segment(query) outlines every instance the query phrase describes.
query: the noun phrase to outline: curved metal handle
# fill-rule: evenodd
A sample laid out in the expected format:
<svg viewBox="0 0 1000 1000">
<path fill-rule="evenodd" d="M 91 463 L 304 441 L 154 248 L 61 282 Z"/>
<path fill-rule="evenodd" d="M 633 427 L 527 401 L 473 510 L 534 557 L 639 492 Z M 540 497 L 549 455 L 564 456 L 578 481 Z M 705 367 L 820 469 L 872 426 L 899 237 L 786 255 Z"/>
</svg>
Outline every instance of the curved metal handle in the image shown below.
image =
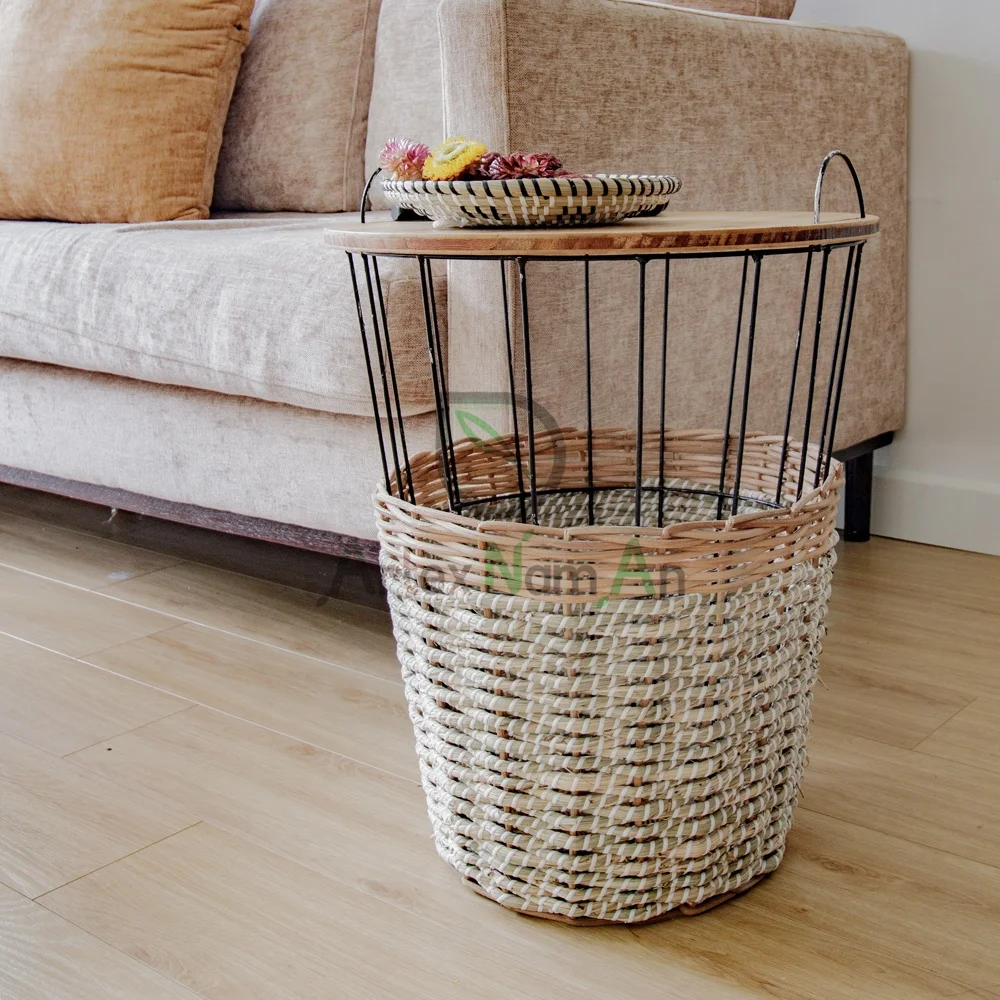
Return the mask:
<svg viewBox="0 0 1000 1000">
<path fill-rule="evenodd" d="M 377 167 L 371 174 L 368 179 L 364 188 L 360 205 L 360 223 L 365 224 L 366 208 L 369 200 L 369 196 L 372 185 L 376 178 L 382 171 L 382 167 Z"/>
<path fill-rule="evenodd" d="M 857 172 L 849 156 L 840 150 L 833 150 L 824 157 L 819 170 L 814 197 L 814 223 L 819 223 L 823 182 L 827 168 L 832 160 L 839 157 L 844 160 L 852 176 L 858 200 L 860 217 L 864 218 L 866 214 L 862 189 Z"/>
</svg>

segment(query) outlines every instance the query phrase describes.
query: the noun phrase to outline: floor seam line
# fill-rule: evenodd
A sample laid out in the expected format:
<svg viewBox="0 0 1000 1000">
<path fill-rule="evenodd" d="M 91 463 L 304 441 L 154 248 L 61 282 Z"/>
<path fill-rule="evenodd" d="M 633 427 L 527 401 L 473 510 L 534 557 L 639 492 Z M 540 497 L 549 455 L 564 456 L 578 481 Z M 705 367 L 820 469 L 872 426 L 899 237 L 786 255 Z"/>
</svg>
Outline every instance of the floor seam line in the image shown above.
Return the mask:
<svg viewBox="0 0 1000 1000">
<path fill-rule="evenodd" d="M 164 628 L 129 639 L 95 650 L 90 650 L 76 657 L 80 662 L 89 663 L 84 657 L 97 656 L 131 644 L 155 637 L 182 627 L 189 622 L 182 620 Z M 89 664 L 95 667 L 96 664 Z"/>
<path fill-rule="evenodd" d="M 108 592 L 108 588 L 116 586 L 117 582 L 100 589 L 90 589 L 52 579 L 39 574 L 0 562 L 0 567 L 4 567 L 62 586 L 66 586 L 83 593 L 106 598 L 121 604 L 173 619 L 180 624 L 192 624 L 221 634 L 243 639 L 269 648 L 281 650 L 305 657 L 315 661 L 396 685 L 402 686 L 402 679 L 398 681 L 375 675 L 317 655 L 296 650 L 256 637 L 193 619 L 118 596 Z M 140 636 L 134 639 L 95 651 L 91 651 L 82 655 L 95 655 L 108 650 L 149 636 Z M 140 575 L 147 578 L 170 567 Z M 148 635 L 159 634 L 177 626 L 170 626 Z M 187 562 L 182 564 L 199 566 L 204 564 Z M 21 637 L 8 633 L 0 632 L 14 638 Z M 256 580 L 260 578 L 245 577 L 245 579 Z M 310 593 L 305 591 L 295 591 L 299 593 Z"/>
<path fill-rule="evenodd" d="M 263 647 L 303 657 L 317 663 L 401 688 L 403 684 L 402 677 L 398 680 L 382 677 L 339 662 L 297 650 L 242 633 L 190 619 L 179 619 L 179 623 L 146 636 L 140 636 L 101 650 L 85 654 L 87 656 L 95 656 L 113 649 L 123 646 L 187 625 L 192 625 L 215 633 L 250 642 Z M 141 609 L 160 614 L 169 614 L 143 605 L 133 605 Z M 118 598 L 114 598 L 122 603 L 131 604 Z"/>
<path fill-rule="evenodd" d="M 99 587 L 89 589 L 91 593 L 100 594 L 104 595 L 102 588 L 114 585 L 118 583 L 122 583 L 140 579 L 163 570 L 172 569 L 182 565 L 191 564 L 188 560 L 178 559 L 177 562 L 169 563 L 166 565 L 143 571 L 131 574 L 121 580 L 107 581 Z M 152 550 L 143 550 L 146 551 L 154 551 Z"/>
<path fill-rule="evenodd" d="M 197 703 L 192 702 L 167 714 L 140 724 L 131 728 L 78 748 L 67 753 L 59 755 L 62 759 L 69 760 L 75 755 L 100 745 L 136 732 L 146 727 L 166 720 L 196 707 Z M 151 689 L 175 697 L 180 697 L 158 688 Z"/>
<path fill-rule="evenodd" d="M 982 695 L 976 695 L 965 705 L 960 708 L 931 732 L 921 739 L 912 749 L 917 752 L 925 752 L 920 750 L 921 745 L 929 739 L 942 728 L 947 725 L 974 703 L 979 700 Z M 924 754 L 928 756 L 934 756 L 936 755 Z"/>
<path fill-rule="evenodd" d="M 0 560 L 0 569 L 6 569 L 57 585 L 64 586 L 82 593 L 97 594 L 103 593 L 97 588 L 92 588 L 51 577 L 39 572 L 14 565 Z M 138 576 L 145 576 L 152 572 L 156 572 L 172 567 L 160 567 L 159 569 L 140 574 Z M 111 583 L 104 586 L 115 585 Z"/>
<path fill-rule="evenodd" d="M 833 813 L 826 812 L 821 809 L 806 806 L 803 801 L 798 808 L 807 811 L 832 819 L 853 824 L 863 830 L 896 839 L 917 847 L 995 870 L 1000 871 L 1000 863 L 995 864 L 976 858 L 972 858 L 943 847 L 934 846 L 893 833 L 889 833 L 876 827 L 869 826 Z"/>
<path fill-rule="evenodd" d="M 0 628 L 0 636 L 8 638 L 25 644 L 34 648 L 90 666 L 98 666 L 82 658 L 86 656 L 93 656 L 140 640 L 155 635 L 180 627 L 179 625 L 175 624 L 148 634 L 144 636 L 138 636 L 96 651 L 77 654 L 67 652 L 24 637 Z"/>
<path fill-rule="evenodd" d="M 163 555 L 158 550 L 113 538 L 82 529 L 68 526 L 54 521 L 38 519 L 27 514 L 10 510 L 5 507 L 0 507 L 0 512 L 42 528 L 67 533 L 101 543 L 105 542 L 115 546 L 122 547 L 141 552 L 146 552 L 156 555 Z M 177 557 L 179 562 L 187 561 L 181 557 Z M 176 558 L 168 554 L 167 558 Z"/>
<path fill-rule="evenodd" d="M 359 765 L 398 780 L 402 780 L 420 787 L 421 783 L 419 778 L 407 777 L 388 770 L 376 764 L 371 763 L 330 748 L 318 743 L 273 727 L 265 725 L 224 710 L 193 699 L 188 699 L 192 704 L 161 719 L 150 721 L 128 732 L 135 732 L 163 721 L 168 718 L 181 714 L 194 708 L 199 707 L 222 716 L 262 730 L 331 755 L 340 759 Z M 88 771 L 99 775 L 103 773 L 80 762 L 80 766 L 86 767 Z M 169 694 L 173 693 L 159 688 L 154 689 Z M 59 759 L 69 759 L 73 754 L 71 754 Z M 99 745 L 102 741 L 98 741 L 91 746 Z M 173 801 L 179 801 L 168 796 Z M 126 732 L 118 735 L 127 735 Z"/>
<path fill-rule="evenodd" d="M 50 908 L 36 899 L 25 897 L 31 903 L 37 905 L 46 912 L 76 929 L 90 938 L 101 943 L 117 954 L 136 964 L 164 982 L 171 982 L 191 996 L 195 1000 L 206 1000 L 205 994 L 192 988 L 185 983 L 166 972 L 159 969 L 115 945 L 93 930 L 89 929 L 70 917 Z"/>
<path fill-rule="evenodd" d="M 184 832 L 193 828 L 205 822 L 199 818 L 198 820 L 123 855 L 90 871 L 75 877 L 32 898 L 32 901 L 44 906 L 43 900 L 51 894 L 114 865 Z M 56 913 L 58 911 L 50 910 L 50 912 Z"/>
</svg>

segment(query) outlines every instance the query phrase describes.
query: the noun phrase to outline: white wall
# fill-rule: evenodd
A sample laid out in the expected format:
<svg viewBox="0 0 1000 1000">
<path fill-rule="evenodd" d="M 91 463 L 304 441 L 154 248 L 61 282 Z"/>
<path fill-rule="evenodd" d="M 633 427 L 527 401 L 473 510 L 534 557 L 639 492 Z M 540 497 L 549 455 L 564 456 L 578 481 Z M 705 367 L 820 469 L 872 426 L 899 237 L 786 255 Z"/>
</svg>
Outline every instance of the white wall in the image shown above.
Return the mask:
<svg viewBox="0 0 1000 1000">
<path fill-rule="evenodd" d="M 874 532 L 922 542 L 1000 554 L 1000 0 L 799 0 L 793 20 L 869 26 L 905 37 L 911 49 L 910 110 L 910 246 L 908 407 L 906 425 L 891 448 L 877 454 Z"/>
</svg>

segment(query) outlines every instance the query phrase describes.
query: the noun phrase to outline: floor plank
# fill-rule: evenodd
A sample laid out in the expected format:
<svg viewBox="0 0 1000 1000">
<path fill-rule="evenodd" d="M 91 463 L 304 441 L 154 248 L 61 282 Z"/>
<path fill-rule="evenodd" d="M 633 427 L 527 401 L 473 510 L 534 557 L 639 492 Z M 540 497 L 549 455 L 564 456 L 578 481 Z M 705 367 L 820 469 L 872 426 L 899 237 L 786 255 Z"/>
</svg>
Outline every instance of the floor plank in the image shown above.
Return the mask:
<svg viewBox="0 0 1000 1000">
<path fill-rule="evenodd" d="M 975 700 L 918 745 L 919 752 L 1000 773 L 1000 697 L 984 696 Z"/>
<path fill-rule="evenodd" d="M 185 708 L 190 702 L 88 665 L 62 654 L 55 653 L 16 639 L 0 635 L 0 730 L 58 755 L 68 754 Z"/>
<path fill-rule="evenodd" d="M 146 966 L 14 891 L 0 885 L 0 995 L 6 1000 L 198 1000 L 196 994 Z"/>
<path fill-rule="evenodd" d="M 1000 673 L 997 669 L 996 637 L 1000 631 L 1000 600 L 994 610 L 941 605 L 929 599 L 917 600 L 892 590 L 881 591 L 852 584 L 848 576 L 840 577 L 838 566 L 829 620 L 830 642 L 836 645 L 842 642 L 860 659 L 877 667 L 880 676 L 889 683 L 943 686 L 971 697 L 988 692 L 1000 694 Z"/>
<path fill-rule="evenodd" d="M 279 1000 L 332 996 L 375 998 L 416 995 L 439 998 L 500 997 L 534 995 L 565 998 L 597 995 L 568 988 L 542 970 L 523 967 L 516 955 L 496 955 L 489 940 L 466 939 L 460 947 L 443 947 L 439 927 L 203 823 L 44 897 L 44 905 L 128 954 L 181 981 L 210 1000 L 234 997 Z"/>
<path fill-rule="evenodd" d="M 952 854 L 1000 867 L 1000 839 L 995 835 L 1000 826 L 1000 774 L 967 767 L 961 764 L 814 726 L 810 738 L 810 761 L 803 783 L 801 806 L 811 810 Z"/>
<path fill-rule="evenodd" d="M 81 656 L 176 625 L 176 619 L 83 590 L 16 570 L 0 567 L 0 632 L 73 656 Z"/>
<path fill-rule="evenodd" d="M 0 998 L 194 998 L 184 983 L 214 1000 L 348 996 L 627 996 L 632 1000 L 939 1000 L 948 996 L 1000 1000 L 1000 748 L 995 732 L 1000 712 L 1000 560 L 883 540 L 844 548 L 838 571 L 801 805 L 782 868 L 751 893 L 701 917 L 641 928 L 577 929 L 518 917 L 470 892 L 434 853 L 387 616 L 193 564 L 168 566 L 110 584 L 98 576 L 108 552 L 74 549 L 71 537 L 34 537 L 28 522 L 0 541 L 38 575 L 0 567 L 0 630 L 88 659 L 93 666 L 0 635 L 0 754 L 0 880 L 85 925 L 88 932 L 0 887 Z M 66 970 L 84 966 L 76 993 Z"/>
<path fill-rule="evenodd" d="M 694 918 L 669 921 L 633 932 L 643 948 L 632 958 L 635 964 L 645 964 L 655 955 L 676 966 L 696 958 L 703 969 L 717 979 L 739 983 L 753 991 L 753 996 L 784 1000 L 920 1000 L 953 997 L 963 986 L 941 976 L 894 959 L 872 958 L 870 953 L 852 950 L 849 941 L 832 922 L 824 929 L 797 916 L 788 916 L 757 904 L 759 890 L 766 890 L 766 882 L 739 899 Z"/>
<path fill-rule="evenodd" d="M 851 955 L 866 955 L 874 962 L 903 962 L 972 987 L 988 988 L 1000 980 L 1000 869 L 952 855 L 800 808 L 790 837 L 786 857 L 779 871 L 757 891 L 746 896 L 746 904 L 770 917 L 776 914 L 822 929 L 833 929 Z"/>
<path fill-rule="evenodd" d="M 399 668 L 388 614 L 322 598 L 306 592 L 194 564 L 185 564 L 115 584 L 101 590 L 145 607 L 309 655 L 399 683 Z"/>
<path fill-rule="evenodd" d="M 378 679 L 322 661 L 195 625 L 188 624 L 87 657 L 88 661 L 195 701 L 415 780 L 418 776 L 413 733 L 401 684 Z"/>
<path fill-rule="evenodd" d="M 992 613 L 1000 607 L 1000 589 L 995 604 L 979 600 L 976 590 L 962 586 L 972 566 L 981 571 L 978 556 L 875 538 L 867 545 L 841 545 L 813 714 L 817 723 L 847 733 L 912 749 L 974 699 L 988 674 L 994 658 L 989 638 L 1000 628 Z M 925 565 L 929 558 L 940 564 L 954 599 L 948 615 L 938 615 L 940 593 Z M 962 650 L 950 658 L 948 671 L 941 670 L 941 648 Z M 982 638 L 969 644 L 969 625 Z M 951 610 L 965 617 L 955 621 Z"/>
<path fill-rule="evenodd" d="M 125 789 L 64 758 L 60 758 L 11 737 L 0 736 L 0 881 L 29 897 L 35 897 L 191 825 L 196 819 L 175 805 L 144 791 Z"/>
<path fill-rule="evenodd" d="M 197 995 L 30 900 L 0 885 L 0 995 L 6 1000 L 197 1000 Z"/>
<path fill-rule="evenodd" d="M 0 563 L 69 584 L 90 589 L 175 565 L 179 559 L 5 513 L 0 519 Z"/>
<path fill-rule="evenodd" d="M 841 590 L 882 596 L 892 594 L 901 596 L 910 607 L 930 606 L 931 611 L 942 608 L 976 610 L 996 615 L 1000 606 L 1000 558 L 983 554 L 917 544 L 887 538 L 873 537 L 868 544 L 842 546 L 842 558 L 836 571 Z"/>
<path fill-rule="evenodd" d="M 433 882 L 452 874 L 438 863 L 432 844 L 422 789 L 415 783 L 252 724 L 197 706 L 81 752 L 68 758 L 111 782 L 137 789 L 152 787 L 190 813 L 325 872 L 353 886 L 402 903 L 416 892 L 407 874 L 429 870 Z"/>
<path fill-rule="evenodd" d="M 846 952 L 844 942 L 820 927 L 795 932 L 801 955 L 823 954 L 824 978 L 816 978 L 813 958 L 790 963 L 785 952 L 793 919 L 781 913 L 748 915 L 725 906 L 711 928 L 712 950 L 698 943 L 705 935 L 681 930 L 676 920 L 663 938 L 653 927 L 624 934 L 619 928 L 583 930 L 519 918 L 472 894 L 434 853 L 419 787 L 206 709 L 194 708 L 108 742 L 75 755 L 73 759 L 113 780 L 136 787 L 153 786 L 198 815 L 339 880 L 459 934 L 471 926 L 504 950 L 528 956 L 543 968 L 555 952 L 564 958 L 567 981 L 599 987 L 606 995 L 664 997 L 665 982 L 674 984 L 680 997 L 770 996 L 824 998 L 822 990 L 838 984 L 831 996 L 866 996 L 860 990 L 866 976 L 885 984 L 885 997 L 942 997 L 959 989 L 903 964 Z M 771 981 L 782 983 L 782 992 L 768 992 Z"/>
<path fill-rule="evenodd" d="M 815 690 L 812 716 L 817 723 L 852 735 L 869 737 L 911 750 L 974 699 L 973 689 L 967 685 L 957 688 L 945 682 L 914 677 L 904 661 L 891 670 L 885 654 L 904 660 L 906 653 L 897 646 L 881 649 L 855 638 L 845 621 L 833 614 L 829 621 L 830 632 L 825 643 L 820 672 L 820 681 Z"/>
</svg>

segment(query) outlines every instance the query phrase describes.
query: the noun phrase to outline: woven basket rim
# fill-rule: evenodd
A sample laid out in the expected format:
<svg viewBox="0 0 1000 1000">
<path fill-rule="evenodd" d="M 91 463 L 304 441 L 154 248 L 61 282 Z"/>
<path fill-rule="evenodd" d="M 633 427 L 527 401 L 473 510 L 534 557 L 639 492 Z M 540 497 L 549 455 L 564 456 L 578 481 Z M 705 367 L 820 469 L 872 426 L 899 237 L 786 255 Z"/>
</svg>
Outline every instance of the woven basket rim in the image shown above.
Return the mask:
<svg viewBox="0 0 1000 1000">
<path fill-rule="evenodd" d="M 446 502 L 438 452 L 430 451 L 411 460 L 417 504 L 378 487 L 374 497 L 383 559 L 400 560 L 417 575 L 433 571 L 466 586 L 496 592 L 498 560 L 505 566 L 585 565 L 593 571 L 591 595 L 631 598 L 650 593 L 645 580 L 622 580 L 629 553 L 641 555 L 643 569 L 660 575 L 664 587 L 675 585 L 670 573 L 676 573 L 684 593 L 726 593 L 804 561 L 813 561 L 831 550 L 837 541 L 835 523 L 840 489 L 844 481 L 842 464 L 833 461 L 827 478 L 784 507 L 754 509 L 719 519 L 675 521 L 662 527 L 627 525 L 585 525 L 558 527 L 512 520 L 492 520 L 444 509 Z M 464 485 L 471 491 L 466 503 L 489 502 L 491 497 L 476 493 L 475 487 L 492 489 L 494 496 L 506 494 L 495 487 L 515 477 L 498 453 L 475 455 L 464 441 L 455 448 Z M 722 436 L 715 431 L 678 431 L 669 435 L 693 462 L 678 453 L 680 466 L 670 477 L 699 482 L 683 471 L 704 472 L 702 445 Z M 768 495 L 752 485 L 775 468 L 763 465 L 781 451 L 782 436 L 747 434 L 746 445 L 759 467 L 750 474 L 740 496 Z M 821 459 L 816 444 L 802 451 L 799 445 L 790 453 L 795 459 L 793 484 L 800 472 L 810 484 Z M 547 592 L 534 591 L 532 597 L 562 604 L 580 603 L 583 599 L 572 580 L 568 591 L 559 581 Z M 602 490 L 634 489 L 634 485 L 601 481 Z M 541 445 L 553 444 L 559 435 L 573 435 L 565 430 L 540 437 Z M 616 445 L 619 433 L 611 431 L 602 441 Z"/>
<path fill-rule="evenodd" d="M 844 484 L 842 464 L 834 459 L 828 478 L 793 504 L 784 507 L 753 510 L 720 519 L 686 521 L 661 527 L 647 526 L 590 525 L 562 528 L 504 519 L 474 518 L 448 510 L 413 503 L 388 492 L 382 483 L 377 484 L 374 498 L 377 504 L 389 504 L 417 518 L 432 514 L 436 520 L 450 522 L 457 528 L 465 528 L 480 534 L 492 533 L 505 537 L 522 534 L 528 528 L 534 535 L 569 541 L 604 541 L 615 538 L 666 539 L 698 529 L 729 533 L 741 527 L 761 527 L 772 524 L 776 527 L 796 515 L 822 505 L 818 503 Z M 618 489 L 632 489 L 627 484 L 595 488 L 597 493 Z M 426 452 L 414 457 L 414 462 L 433 456 L 435 452 Z"/>
<path fill-rule="evenodd" d="M 542 195 L 578 195 L 577 185 L 583 182 L 603 181 L 623 185 L 627 182 L 631 189 L 613 193 L 627 196 L 656 194 L 660 195 L 673 194 L 680 190 L 682 184 L 678 176 L 667 174 L 600 174 L 596 173 L 571 177 L 523 178 Z M 459 189 L 474 194 L 488 194 L 502 197 L 508 194 L 510 185 L 520 183 L 513 179 L 397 180 L 387 178 L 382 181 L 383 190 L 389 193 L 422 194 L 455 194 Z"/>
<path fill-rule="evenodd" d="M 794 503 L 778 507 L 757 509 L 719 519 L 708 519 L 669 524 L 662 527 L 643 526 L 591 525 L 562 528 L 511 520 L 472 517 L 442 508 L 411 502 L 388 491 L 383 484 L 378 484 L 374 496 L 377 504 L 386 503 L 414 517 L 432 516 L 436 519 L 479 534 L 492 533 L 506 537 L 522 534 L 527 527 L 533 535 L 569 541 L 604 541 L 620 537 L 660 540 L 702 529 L 706 532 L 731 532 L 742 527 L 780 526 L 784 521 L 825 506 L 830 495 L 842 487 L 845 480 L 842 462 L 832 459 L 828 476 L 817 486 L 804 491 Z M 428 450 L 411 457 L 411 466 L 415 472 L 428 467 L 439 467 L 440 451 Z M 757 444 L 780 443 L 784 438 L 779 435 L 747 433 L 747 442 Z M 817 444 L 811 444 L 804 450 L 808 460 L 815 464 L 821 458 Z M 633 489 L 634 483 L 597 486 L 598 494 L 613 489 Z M 685 438 L 705 434 L 698 430 L 687 432 L 668 432 L 670 437 Z M 539 439 L 558 436 L 564 432 L 560 429 L 539 435 Z M 468 442 L 456 442 L 456 457 L 460 457 Z M 487 498 L 476 498 L 475 503 L 486 502 Z"/>
</svg>

